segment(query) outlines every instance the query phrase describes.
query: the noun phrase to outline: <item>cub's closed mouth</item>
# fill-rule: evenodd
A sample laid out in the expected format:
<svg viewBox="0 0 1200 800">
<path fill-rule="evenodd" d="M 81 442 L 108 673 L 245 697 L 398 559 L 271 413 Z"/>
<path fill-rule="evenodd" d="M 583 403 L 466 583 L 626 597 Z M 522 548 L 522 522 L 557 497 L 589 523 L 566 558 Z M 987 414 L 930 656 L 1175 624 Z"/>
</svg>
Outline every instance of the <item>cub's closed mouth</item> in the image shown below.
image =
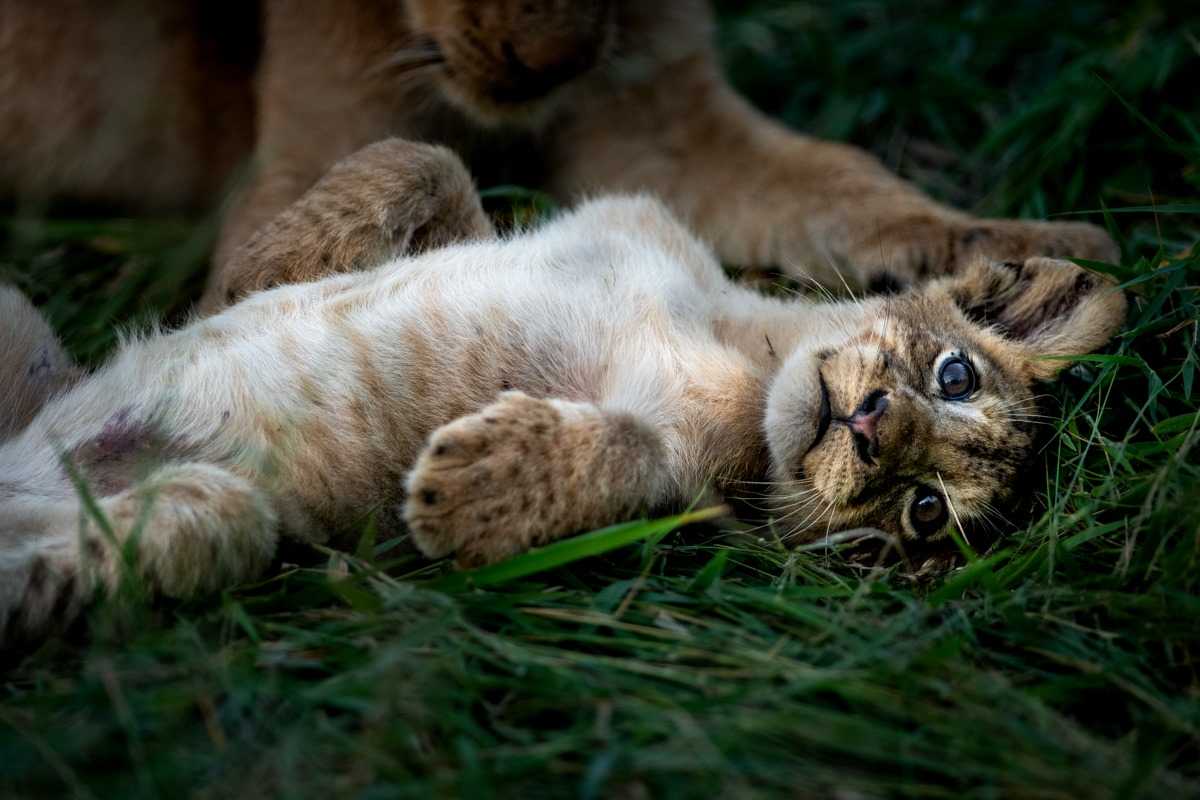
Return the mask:
<svg viewBox="0 0 1200 800">
<path fill-rule="evenodd" d="M 812 450 L 820 443 L 830 426 L 832 417 L 831 412 L 831 408 L 828 390 L 822 375 L 818 369 L 818 377 L 821 402 L 820 403 L 819 416 L 816 435 L 806 453 Z"/>
</svg>

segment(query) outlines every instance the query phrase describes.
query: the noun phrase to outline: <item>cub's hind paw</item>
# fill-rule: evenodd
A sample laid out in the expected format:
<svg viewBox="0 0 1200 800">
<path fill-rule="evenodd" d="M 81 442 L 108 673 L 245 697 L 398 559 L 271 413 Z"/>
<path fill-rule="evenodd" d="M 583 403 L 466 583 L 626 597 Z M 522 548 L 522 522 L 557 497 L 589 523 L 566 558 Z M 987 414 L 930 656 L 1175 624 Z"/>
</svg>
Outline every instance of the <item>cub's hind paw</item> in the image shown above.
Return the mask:
<svg viewBox="0 0 1200 800">
<path fill-rule="evenodd" d="M 600 416 L 591 406 L 534 399 L 520 392 L 507 392 L 481 412 L 455 420 L 436 431 L 408 477 L 404 515 L 418 549 L 432 558 L 456 553 L 461 566 L 496 562 L 541 542 L 548 535 L 568 532 L 574 521 L 561 486 L 574 474 L 566 417 Z"/>
</svg>

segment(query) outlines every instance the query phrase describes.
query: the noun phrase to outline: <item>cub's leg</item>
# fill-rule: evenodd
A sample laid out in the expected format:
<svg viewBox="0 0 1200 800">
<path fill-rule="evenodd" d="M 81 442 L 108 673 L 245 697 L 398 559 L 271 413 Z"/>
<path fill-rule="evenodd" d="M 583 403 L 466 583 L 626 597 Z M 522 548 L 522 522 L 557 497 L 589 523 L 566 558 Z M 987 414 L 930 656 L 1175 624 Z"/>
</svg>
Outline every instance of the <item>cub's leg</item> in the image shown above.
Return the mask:
<svg viewBox="0 0 1200 800">
<path fill-rule="evenodd" d="M 664 441 L 652 427 L 629 414 L 609 412 L 590 404 L 532 398 L 520 392 L 507 392 L 483 411 L 452 421 L 435 432 L 407 480 L 405 518 L 421 551 L 432 558 L 455 552 L 460 565 L 471 566 L 493 562 L 572 533 L 614 523 L 667 499 L 671 491 Z"/>
<path fill-rule="evenodd" d="M 926 277 L 954 272 L 980 255 L 1017 262 L 1029 256 L 1071 256 L 1111 261 L 1120 255 L 1106 232 L 1090 224 L 979 219 L 937 203 L 858 148 L 797 135 L 759 113 L 727 86 L 712 53 L 704 50 L 636 84 L 604 87 L 575 112 L 553 141 L 551 188 L 563 197 L 617 190 L 648 190 L 657 193 L 703 237 L 713 243 L 723 261 L 734 265 L 775 267 L 840 288 L 843 281 L 866 288 L 895 289 Z"/>
<path fill-rule="evenodd" d="M 445 148 L 392 138 L 370 145 L 337 163 L 318 183 L 261 229 L 214 270 L 202 307 L 213 311 L 245 294 L 283 283 L 302 282 L 334 274 L 373 267 L 393 257 L 451 243 L 457 240 L 490 237 L 493 233 L 469 174 L 456 155 Z"/>
<path fill-rule="evenodd" d="M 126 570 L 123 552 L 133 535 L 137 537 L 131 562 L 152 591 L 176 598 L 211 591 L 253 578 L 265 568 L 274 554 L 277 538 L 277 513 L 265 495 L 244 479 L 218 467 L 201 463 L 179 463 L 160 467 L 143 480 L 115 495 L 98 499 L 98 507 L 108 531 L 73 498 L 56 502 L 37 495 L 15 498 L 0 506 L 0 644 L 39 636 L 68 624 L 97 589 L 116 591 Z"/>
<path fill-rule="evenodd" d="M 71 385 L 81 373 L 65 352 L 48 324 L 24 296 L 16 288 L 0 286 L 0 442 L 23 429 L 49 398 Z"/>
</svg>

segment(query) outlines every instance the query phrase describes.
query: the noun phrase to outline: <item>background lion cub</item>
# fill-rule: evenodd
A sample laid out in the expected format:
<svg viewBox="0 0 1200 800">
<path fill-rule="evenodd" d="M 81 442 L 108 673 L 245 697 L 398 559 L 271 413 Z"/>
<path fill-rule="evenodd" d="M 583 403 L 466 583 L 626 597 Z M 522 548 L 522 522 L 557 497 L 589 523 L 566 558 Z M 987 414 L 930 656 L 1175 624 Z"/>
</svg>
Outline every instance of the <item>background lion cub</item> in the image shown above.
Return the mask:
<svg viewBox="0 0 1200 800">
<path fill-rule="evenodd" d="M 730 264 L 775 266 L 840 287 L 842 281 L 888 289 L 953 271 L 980 253 L 1003 259 L 1059 254 L 1113 261 L 1117 250 L 1100 229 L 1079 223 L 984 221 L 937 204 L 860 150 L 795 134 L 767 119 L 734 93 L 720 74 L 712 46 L 710 12 L 702 0 L 304 0 L 234 3 L 51 0 L 5 4 L 0 49 L 0 189 L 24 197 L 64 196 L 137 207 L 212 206 L 231 182 L 242 185 L 225 216 L 207 301 L 210 308 L 283 279 L 276 271 L 235 258 L 239 245 L 315 183 L 337 160 L 390 134 L 450 145 L 488 184 L 499 179 L 544 187 L 565 200 L 607 191 L 648 191 L 658 196 Z M 288 277 L 314 277 L 322 271 L 310 268 Z"/>
<path fill-rule="evenodd" d="M 9 633 L 37 633 L 75 611 L 96 586 L 116 586 L 127 547 L 151 587 L 180 596 L 245 581 L 267 566 L 281 534 L 311 541 L 354 528 L 368 512 L 386 525 L 402 516 L 419 548 L 430 557 L 454 553 L 463 565 L 487 563 L 580 530 L 612 523 L 644 510 L 687 503 L 710 486 L 723 490 L 765 481 L 782 538 L 796 543 L 850 528 L 870 528 L 917 547 L 946 536 L 950 526 L 977 525 L 1013 495 L 1019 472 L 1033 453 L 1034 384 L 1055 376 L 1069 356 L 1102 346 L 1122 323 L 1123 294 L 1070 263 L 1045 259 L 973 265 L 908 293 L 858 302 L 768 298 L 729 282 L 714 255 L 655 200 L 643 197 L 597 199 L 533 232 L 496 239 L 460 163 L 445 150 L 389 139 L 341 164 L 314 190 L 258 235 L 262 252 L 278 255 L 326 244 L 334 259 L 360 238 L 359 257 L 385 260 L 378 268 L 265 291 L 174 333 L 129 342 L 106 367 L 46 402 L 30 424 L 0 447 L 0 605 Z M 12 363 L 43 358 L 37 320 L 7 294 L 8 319 L 30 319 L 28 344 Z M 421 236 L 430 241 L 467 240 L 411 258 L 391 258 Z M 97 497 L 99 514 L 85 513 L 71 475 L 82 477 Z M 428 190 L 414 216 L 412 186 Z M 292 231 L 316 225 L 311 242 Z"/>
</svg>

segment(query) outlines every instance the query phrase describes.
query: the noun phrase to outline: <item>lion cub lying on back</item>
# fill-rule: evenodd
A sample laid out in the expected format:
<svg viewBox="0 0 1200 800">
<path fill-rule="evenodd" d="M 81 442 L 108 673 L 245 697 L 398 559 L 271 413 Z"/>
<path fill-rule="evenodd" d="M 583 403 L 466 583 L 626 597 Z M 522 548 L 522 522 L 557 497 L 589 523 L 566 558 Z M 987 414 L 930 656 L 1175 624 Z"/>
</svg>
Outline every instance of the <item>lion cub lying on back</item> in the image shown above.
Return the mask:
<svg viewBox="0 0 1200 800">
<path fill-rule="evenodd" d="M 952 519 L 967 524 L 1005 501 L 1034 443 L 1028 418 L 1036 381 L 1052 378 L 1066 362 L 1038 358 L 1087 352 L 1104 344 L 1123 321 L 1123 295 L 1072 264 L 1044 259 L 978 265 L 909 293 L 858 302 L 768 298 L 729 282 L 712 254 L 653 200 L 637 197 L 598 199 L 531 232 L 496 239 L 462 168 L 448 151 L 393 140 L 372 146 L 345 163 L 249 245 L 243 257 L 279 260 L 327 254 L 381 263 L 377 268 L 266 291 L 179 331 L 127 343 L 107 366 L 47 401 L 25 428 L 0 447 L 0 596 L 7 633 L 38 632 L 78 607 L 96 585 L 114 585 L 120 570 L 112 538 L 82 512 L 64 460 L 86 479 L 118 544 L 145 520 L 136 561 L 150 585 L 171 596 L 210 590 L 251 578 L 267 567 L 281 534 L 315 541 L 360 525 L 367 511 L 400 510 L 419 549 L 430 557 L 454 553 L 466 566 L 494 561 L 575 532 L 694 499 L 708 484 L 723 489 L 742 481 L 770 481 L 778 526 L 789 541 L 804 541 L 850 527 L 874 527 L 915 543 L 943 536 Z M 6 364 L 14 379 L 58 350 L 45 344 Z M 417 257 L 394 257 L 417 240 L 435 243 L 464 240 Z"/>
</svg>

